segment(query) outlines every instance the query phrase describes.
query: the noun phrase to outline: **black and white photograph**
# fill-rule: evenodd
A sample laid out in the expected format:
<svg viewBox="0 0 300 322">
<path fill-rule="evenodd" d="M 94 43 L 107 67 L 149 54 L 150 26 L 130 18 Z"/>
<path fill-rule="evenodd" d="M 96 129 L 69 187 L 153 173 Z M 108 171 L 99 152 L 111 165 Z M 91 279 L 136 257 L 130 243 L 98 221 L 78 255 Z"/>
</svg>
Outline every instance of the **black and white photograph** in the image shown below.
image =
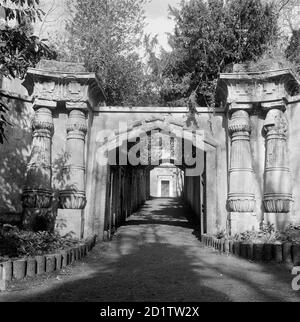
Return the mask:
<svg viewBox="0 0 300 322">
<path fill-rule="evenodd" d="M 199 318 L 206 302 L 300 302 L 300 0 L 0 0 L 0 305 L 12 314 L 24 314 L 22 310 L 9 308 L 8 302 L 71 303 L 95 303 L 87 309 L 61 307 L 70 318 L 85 311 L 85 321 L 175 318 Z M 59 312 L 47 306 L 48 318 Z"/>
</svg>

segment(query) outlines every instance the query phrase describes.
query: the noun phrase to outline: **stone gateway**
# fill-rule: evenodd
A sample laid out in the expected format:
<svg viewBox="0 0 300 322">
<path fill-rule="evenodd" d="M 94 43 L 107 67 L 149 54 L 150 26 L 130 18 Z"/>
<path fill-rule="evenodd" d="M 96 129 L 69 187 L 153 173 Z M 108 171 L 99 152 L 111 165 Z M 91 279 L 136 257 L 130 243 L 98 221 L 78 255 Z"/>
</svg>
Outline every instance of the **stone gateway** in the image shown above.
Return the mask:
<svg viewBox="0 0 300 322">
<path fill-rule="evenodd" d="M 87 73 L 81 65 L 42 60 L 35 69 L 29 69 L 25 80 L 21 86 L 4 79 L 0 95 L 8 100 L 11 107 L 12 132 L 7 143 L 0 147 L 1 161 L 4 165 L 1 178 L 2 194 L 0 205 L 2 222 L 18 218 L 26 229 L 40 230 L 57 228 L 62 235 L 71 232 L 80 238 L 96 235 L 101 239 L 108 239 L 120 225 L 150 197 L 183 197 L 193 209 L 200 225 L 201 233 L 213 234 L 224 229 L 232 234 L 258 228 L 264 222 L 273 223 L 278 230 L 283 230 L 290 224 L 300 224 L 300 151 L 297 147 L 300 139 L 300 87 L 297 79 L 290 69 L 251 73 L 241 72 L 220 75 L 216 96 L 218 104 L 214 111 L 206 107 L 197 107 L 197 111 L 191 116 L 187 107 L 130 107 L 106 106 L 101 81 L 92 73 Z M 20 164 L 19 168 L 14 165 L 16 157 Z"/>
</svg>

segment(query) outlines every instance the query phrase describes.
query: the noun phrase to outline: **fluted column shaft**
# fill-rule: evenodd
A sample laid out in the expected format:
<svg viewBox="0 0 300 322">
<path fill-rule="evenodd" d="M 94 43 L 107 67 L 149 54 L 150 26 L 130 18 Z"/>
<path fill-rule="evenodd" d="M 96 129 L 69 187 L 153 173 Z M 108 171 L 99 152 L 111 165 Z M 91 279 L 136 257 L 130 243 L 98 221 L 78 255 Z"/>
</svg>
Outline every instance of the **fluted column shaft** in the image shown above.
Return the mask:
<svg viewBox="0 0 300 322">
<path fill-rule="evenodd" d="M 252 161 L 250 145 L 250 121 L 249 114 L 243 110 L 238 110 L 232 114 L 231 120 L 229 122 L 229 131 L 231 138 L 230 164 L 229 177 L 228 211 L 232 212 L 253 212 L 255 208 L 255 199 L 253 187 L 253 176 Z"/>
<path fill-rule="evenodd" d="M 52 193 L 52 172 L 51 167 L 52 157 L 51 152 L 52 142 L 52 138 L 54 131 L 53 119 L 51 110 L 45 107 L 41 107 L 36 110 L 32 125 L 33 131 L 33 136 L 32 149 L 30 159 L 28 166 L 26 182 L 23 192 L 23 208 L 37 208 L 39 209 L 51 207 Z"/>
<path fill-rule="evenodd" d="M 63 169 L 64 177 L 64 187 L 62 191 L 60 191 L 60 201 L 62 209 L 84 209 L 86 204 L 85 183 L 85 139 L 87 131 L 86 118 L 85 113 L 79 109 L 70 110 L 67 128 L 67 139 L 66 146 L 67 162 Z"/>
<path fill-rule="evenodd" d="M 264 130 L 266 142 L 265 170 L 264 193 L 264 205 L 266 213 L 289 213 L 292 199 L 291 186 L 291 180 L 288 157 L 287 135 L 288 133 L 288 123 L 283 111 L 276 109 L 271 109 L 267 114 L 264 125 Z"/>
</svg>

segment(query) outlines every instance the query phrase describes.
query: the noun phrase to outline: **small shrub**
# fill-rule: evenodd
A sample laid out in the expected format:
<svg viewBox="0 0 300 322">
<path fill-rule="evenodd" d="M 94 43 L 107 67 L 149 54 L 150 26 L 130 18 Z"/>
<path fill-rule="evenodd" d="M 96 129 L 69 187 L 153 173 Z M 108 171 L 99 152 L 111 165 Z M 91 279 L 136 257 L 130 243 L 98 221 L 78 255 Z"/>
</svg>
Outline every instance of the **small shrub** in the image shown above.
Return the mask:
<svg viewBox="0 0 300 322">
<path fill-rule="evenodd" d="M 41 255 L 54 252 L 60 250 L 73 246 L 80 242 L 76 239 L 75 239 L 69 234 L 65 236 L 61 236 L 57 233 L 43 232 L 37 232 L 25 231 L 21 230 L 14 226 L 8 225 L 0 226 L 0 260 L 4 258 L 11 257 L 15 258 L 28 256 Z"/>
<path fill-rule="evenodd" d="M 224 230 L 219 231 L 216 235 L 217 240 L 218 239 L 222 239 L 226 238 L 227 240 L 228 236 L 228 233 Z"/>
<path fill-rule="evenodd" d="M 281 237 L 282 241 L 285 241 L 293 243 L 300 243 L 300 227 L 299 225 L 297 226 L 291 224 L 285 231 L 285 232 L 281 234 Z"/>
<path fill-rule="evenodd" d="M 249 231 L 246 231 L 242 233 L 234 235 L 234 239 L 236 240 L 244 242 L 259 243 L 273 243 L 277 241 L 281 240 L 281 234 L 277 231 L 275 229 L 274 225 L 270 224 L 265 224 L 257 231 L 253 230 Z"/>
</svg>

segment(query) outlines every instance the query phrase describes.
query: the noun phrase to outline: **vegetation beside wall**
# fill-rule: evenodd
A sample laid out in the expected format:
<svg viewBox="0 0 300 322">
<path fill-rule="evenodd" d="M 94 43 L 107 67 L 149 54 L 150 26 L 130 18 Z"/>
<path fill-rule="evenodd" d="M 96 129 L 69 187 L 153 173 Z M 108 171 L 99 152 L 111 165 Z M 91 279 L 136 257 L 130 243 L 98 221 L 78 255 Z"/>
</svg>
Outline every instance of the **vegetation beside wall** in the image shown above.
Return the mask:
<svg viewBox="0 0 300 322">
<path fill-rule="evenodd" d="M 70 235 L 62 236 L 56 233 L 46 232 L 34 232 L 21 230 L 14 226 L 8 225 L 0 226 L 0 262 L 8 259 L 9 258 L 15 258 L 39 255 L 54 253 L 60 250 L 75 246 L 80 242 L 73 238 L 71 234 Z"/>
<path fill-rule="evenodd" d="M 254 243 L 259 242 L 263 243 L 274 242 L 283 242 L 300 243 L 300 226 L 290 225 L 285 231 L 281 232 L 276 230 L 273 224 L 265 224 L 258 230 L 253 230 L 247 231 L 237 234 L 233 236 L 229 236 L 227 232 L 223 231 L 218 232 L 215 236 L 218 239 L 223 239 L 223 238 L 237 241 Z"/>
</svg>

